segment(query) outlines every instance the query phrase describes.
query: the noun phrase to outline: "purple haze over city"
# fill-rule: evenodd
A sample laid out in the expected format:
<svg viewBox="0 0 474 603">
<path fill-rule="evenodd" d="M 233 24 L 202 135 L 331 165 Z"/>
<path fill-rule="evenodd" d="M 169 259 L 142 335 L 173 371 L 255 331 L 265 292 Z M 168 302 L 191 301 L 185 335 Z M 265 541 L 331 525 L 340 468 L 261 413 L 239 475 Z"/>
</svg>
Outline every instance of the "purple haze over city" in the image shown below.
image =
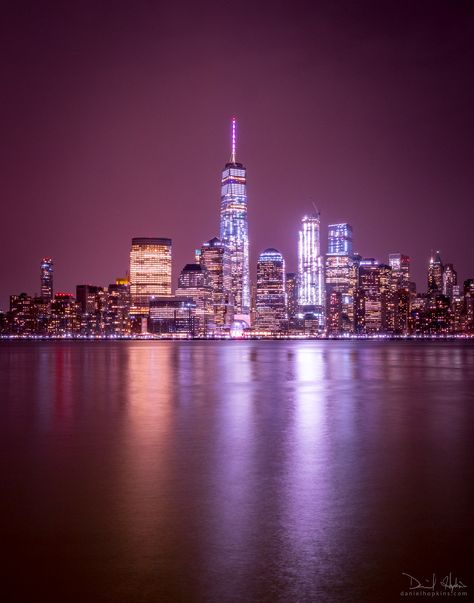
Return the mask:
<svg viewBox="0 0 474 603">
<path fill-rule="evenodd" d="M 353 225 L 355 251 L 386 262 L 388 253 L 401 252 L 412 256 L 413 274 L 419 290 L 426 290 L 426 268 L 431 249 L 440 249 L 443 262 L 454 262 L 461 280 L 474 276 L 473 231 L 474 147 L 474 9 L 460 3 L 430 2 L 231 2 L 198 3 L 106 2 L 47 3 L 24 2 L 4 4 L 1 23 L 1 172 L 3 276 L 0 291 L 0 308 L 7 309 L 8 294 L 39 291 L 39 266 L 42 256 L 51 256 L 55 264 L 55 290 L 74 291 L 78 283 L 107 285 L 127 271 L 132 236 L 172 237 L 174 280 L 202 242 L 219 234 L 220 173 L 230 154 L 230 119 L 235 114 L 238 119 L 237 159 L 247 167 L 252 272 L 261 250 L 274 246 L 285 255 L 288 270 L 296 270 L 298 222 L 316 204 L 321 210 L 323 248 L 325 252 L 328 223 L 347 221 Z"/>
</svg>

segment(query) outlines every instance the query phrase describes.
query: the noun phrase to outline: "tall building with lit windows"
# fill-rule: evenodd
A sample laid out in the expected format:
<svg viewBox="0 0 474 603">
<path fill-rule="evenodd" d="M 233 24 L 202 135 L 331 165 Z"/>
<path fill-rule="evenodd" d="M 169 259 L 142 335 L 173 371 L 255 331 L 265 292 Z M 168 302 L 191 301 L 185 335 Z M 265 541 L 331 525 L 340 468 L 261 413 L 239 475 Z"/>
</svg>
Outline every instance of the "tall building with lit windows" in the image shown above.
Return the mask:
<svg viewBox="0 0 474 603">
<path fill-rule="evenodd" d="M 443 274 L 444 268 L 439 251 L 437 251 L 436 254 L 432 254 L 430 258 L 429 266 L 428 271 L 428 292 L 434 294 L 438 293 L 442 293 L 443 285 Z"/>
<path fill-rule="evenodd" d="M 410 266 L 410 257 L 400 253 L 393 253 L 389 255 L 389 265 L 391 269 L 389 281 L 389 288 L 386 294 L 386 331 L 398 334 L 407 334 L 409 327 L 411 293 Z"/>
<path fill-rule="evenodd" d="M 353 255 L 353 233 L 352 226 L 347 223 L 340 223 L 338 224 L 332 224 L 328 226 L 328 255 Z"/>
<path fill-rule="evenodd" d="M 133 238 L 130 254 L 130 276 L 131 314 L 148 315 L 150 299 L 154 296 L 171 296 L 172 264 L 172 241 L 168 238 Z"/>
<path fill-rule="evenodd" d="M 453 298 L 454 288 L 457 284 L 457 273 L 452 263 L 449 263 L 444 266 L 443 275 L 443 294 L 451 299 Z"/>
<path fill-rule="evenodd" d="M 325 280 L 326 302 L 328 333 L 335 334 L 342 332 L 353 332 L 354 313 L 353 309 L 355 288 L 357 284 L 357 272 L 358 266 L 357 259 L 353 253 L 353 234 L 352 225 L 345 223 L 328 225 L 328 252 L 325 259 Z"/>
<path fill-rule="evenodd" d="M 209 281 L 212 291 L 212 302 L 215 324 L 219 329 L 225 325 L 230 325 L 233 320 L 233 307 L 231 303 L 231 282 L 229 253 L 225 245 L 216 237 L 204 243 L 198 254 L 200 265 L 207 271 Z"/>
<path fill-rule="evenodd" d="M 257 265 L 256 308 L 256 329 L 263 331 L 276 333 L 286 329 L 287 323 L 287 299 L 285 283 L 286 276 L 284 259 L 281 253 L 275 249 L 269 248 L 260 254 Z"/>
<path fill-rule="evenodd" d="M 408 288 L 410 287 L 410 257 L 406 255 L 399 253 L 393 253 L 389 255 L 389 264 L 392 270 L 394 276 L 397 280 L 397 284 L 399 287 Z"/>
<path fill-rule="evenodd" d="M 208 272 L 201 264 L 194 263 L 185 265 L 179 276 L 178 286 L 176 293 L 176 298 L 188 298 L 192 300 L 196 308 L 195 312 L 196 322 L 195 326 L 196 332 L 204 334 L 210 330 L 212 331 L 214 326 L 213 318 L 212 289 Z"/>
<path fill-rule="evenodd" d="M 247 199 L 246 186 L 246 170 L 244 166 L 236 161 L 236 122 L 235 117 L 232 121 L 232 133 L 231 156 L 222 173 L 221 188 L 220 227 L 220 239 L 227 248 L 229 252 L 231 283 L 231 291 L 235 312 L 235 319 L 250 322 L 249 242 L 248 233 Z"/>
<path fill-rule="evenodd" d="M 324 270 L 323 260 L 320 251 L 320 218 L 319 211 L 313 215 L 303 217 L 299 234 L 298 259 L 298 302 L 300 309 L 300 315 L 312 314 L 317 321 L 320 327 L 324 327 L 325 313 Z"/>
<path fill-rule="evenodd" d="M 387 265 L 378 263 L 375 259 L 371 258 L 360 260 L 359 269 L 359 276 L 355 302 L 355 328 L 358 333 L 374 334 L 388 331 L 387 315 L 387 304 L 390 287 L 391 268 Z"/>
<path fill-rule="evenodd" d="M 41 288 L 41 297 L 45 303 L 51 303 L 53 296 L 53 262 L 51 258 L 43 258 L 41 262 L 40 272 Z"/>
</svg>

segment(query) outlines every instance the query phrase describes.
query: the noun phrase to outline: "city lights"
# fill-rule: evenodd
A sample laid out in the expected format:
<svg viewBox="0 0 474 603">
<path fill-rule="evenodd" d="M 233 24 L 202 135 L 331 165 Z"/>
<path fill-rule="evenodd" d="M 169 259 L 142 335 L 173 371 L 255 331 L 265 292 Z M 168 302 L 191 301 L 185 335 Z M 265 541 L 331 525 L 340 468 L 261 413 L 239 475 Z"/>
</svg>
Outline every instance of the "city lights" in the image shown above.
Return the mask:
<svg viewBox="0 0 474 603">
<path fill-rule="evenodd" d="M 319 211 L 303 216 L 297 239 L 298 265 L 297 273 L 287 272 L 284 256 L 272 247 L 261 253 L 256 264 L 257 283 L 251 287 L 250 272 L 246 180 L 246 168 L 236 160 L 236 117 L 231 121 L 231 155 L 221 174 L 220 237 L 214 237 L 194 251 L 194 263 L 187 264 L 181 271 L 177 289 L 172 292 L 172 242 L 170 238 L 133 238 L 130 253 L 129 275 L 105 287 L 88 284 L 77 284 L 76 294 L 53 292 L 53 260 L 45 256 L 40 263 L 40 296 L 11 295 L 9 312 L 0 313 L 0 337 L 122 338 L 126 337 L 155 338 L 304 338 L 321 338 L 466 337 L 474 335 L 474 278 L 458 283 L 457 271 L 452 263 L 443 264 L 439 250 L 432 253 L 427 268 L 427 292 L 419 292 L 411 279 L 410 258 L 402 253 L 390 253 L 386 264 L 353 252 L 353 228 L 348 222 L 328 225 L 327 254 L 321 253 L 321 224 Z"/>
</svg>

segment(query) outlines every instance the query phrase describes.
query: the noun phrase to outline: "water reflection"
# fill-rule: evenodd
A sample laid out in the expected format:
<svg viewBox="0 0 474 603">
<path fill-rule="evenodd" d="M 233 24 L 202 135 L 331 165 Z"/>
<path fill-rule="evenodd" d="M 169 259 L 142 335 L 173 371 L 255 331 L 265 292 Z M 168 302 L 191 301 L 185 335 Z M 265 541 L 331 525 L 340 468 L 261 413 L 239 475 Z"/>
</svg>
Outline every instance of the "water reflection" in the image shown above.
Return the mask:
<svg viewBox="0 0 474 603">
<path fill-rule="evenodd" d="M 67 600 L 67 585 L 74 583 L 83 600 L 203 601 L 390 600 L 400 595 L 400 571 L 436 572 L 447 566 L 462 574 L 468 559 L 462 551 L 472 540 L 470 482 L 474 478 L 470 456 L 474 426 L 474 345 L 414 344 L 379 342 L 294 342 L 238 341 L 234 342 L 62 342 L 33 345 L 21 343 L 0 347 L 0 387 L 4 395 L 0 410 L 0 448 L 8 476 L 2 502 L 8 522 L 7 544 L 14 558 L 24 558 L 34 584 L 50 584 L 59 573 L 65 580 L 57 585 L 58 600 Z M 24 600 L 33 596 L 20 580 Z"/>
</svg>

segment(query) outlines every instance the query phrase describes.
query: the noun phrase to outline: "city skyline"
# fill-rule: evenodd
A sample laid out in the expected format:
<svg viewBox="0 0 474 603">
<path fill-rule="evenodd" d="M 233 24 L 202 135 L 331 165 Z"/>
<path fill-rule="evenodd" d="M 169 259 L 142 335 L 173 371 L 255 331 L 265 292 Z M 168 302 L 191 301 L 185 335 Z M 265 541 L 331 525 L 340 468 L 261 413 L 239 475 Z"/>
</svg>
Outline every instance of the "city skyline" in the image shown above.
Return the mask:
<svg viewBox="0 0 474 603">
<path fill-rule="evenodd" d="M 249 7 L 239 49 L 227 53 L 229 28 L 227 7 L 211 2 L 203 14 L 194 6 L 183 14 L 176 6 L 128 8 L 119 2 L 110 9 L 101 5 L 85 11 L 77 5 L 59 6 L 44 19 L 41 7 L 7 6 L 0 25 L 7 47 L 1 58 L 3 83 L 1 189 L 5 225 L 0 242 L 2 256 L 8 258 L 0 288 L 0 307 L 6 310 L 9 292 L 37 288 L 37 260 L 44 256 L 55 259 L 56 288 L 72 292 L 77 282 L 108 282 L 127 269 L 129 240 L 134 236 L 168 236 L 173 239 L 176 267 L 172 284 L 176 285 L 179 269 L 192 259 L 192 250 L 218 234 L 219 172 L 228 156 L 228 118 L 235 113 L 240 120 L 239 154 L 248 169 L 251 272 L 255 281 L 256 259 L 265 248 L 274 247 L 284 255 L 289 270 L 297 270 L 297 252 L 292 242 L 301 216 L 311 211 L 312 200 L 320 207 L 323 233 L 331 223 L 350 222 L 354 228 L 354 251 L 384 261 L 389 253 L 402 252 L 413 258 L 414 280 L 421 284 L 431 249 L 440 249 L 443 258 L 453 258 L 461 281 L 473 274 L 470 224 L 474 221 L 472 166 L 473 149 L 472 14 L 463 6 L 448 7 L 438 3 L 394 4 L 327 6 L 319 3 Z M 21 253 L 11 254 L 21 237 Z"/>
<path fill-rule="evenodd" d="M 401 252 L 390 253 L 386 262 L 354 252 L 354 233 L 352 225 L 346 222 L 329 224 L 327 230 L 327 253 L 322 253 L 321 213 L 314 202 L 312 213 L 302 216 L 297 239 L 298 268 L 296 273 L 288 272 L 284 255 L 271 246 L 258 255 L 255 283 L 250 281 L 249 230 L 246 167 L 236 160 L 236 116 L 231 119 L 230 158 L 221 173 L 220 238 L 214 237 L 194 250 L 194 262 L 187 262 L 179 273 L 178 286 L 173 288 L 173 243 L 170 237 L 132 237 L 128 270 L 107 287 L 89 282 L 76 285 L 76 294 L 54 291 L 54 260 L 46 256 L 40 262 L 40 294 L 29 295 L 24 291 L 10 295 L 9 312 L 0 314 L 0 334 L 10 336 L 122 336 L 140 335 L 204 337 L 240 336 L 246 330 L 248 335 L 281 336 L 376 336 L 381 334 L 397 336 L 468 335 L 474 328 L 474 279 L 458 282 L 458 273 L 453 263 L 443 263 L 439 250 L 431 252 L 425 287 L 413 281 L 411 257 Z"/>
</svg>

